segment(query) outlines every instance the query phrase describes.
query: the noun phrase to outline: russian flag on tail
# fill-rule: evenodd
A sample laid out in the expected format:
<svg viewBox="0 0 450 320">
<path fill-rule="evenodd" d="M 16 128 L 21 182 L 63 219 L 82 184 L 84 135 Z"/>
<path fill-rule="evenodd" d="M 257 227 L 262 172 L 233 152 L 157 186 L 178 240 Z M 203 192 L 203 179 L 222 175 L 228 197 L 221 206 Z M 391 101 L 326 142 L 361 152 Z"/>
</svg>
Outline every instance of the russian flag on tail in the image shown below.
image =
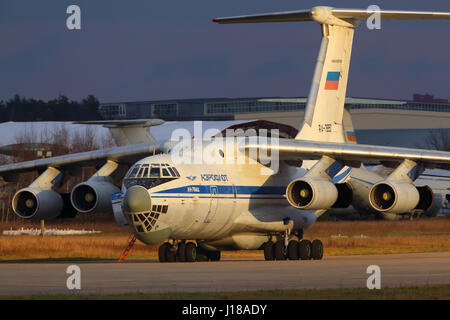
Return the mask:
<svg viewBox="0 0 450 320">
<path fill-rule="evenodd" d="M 328 72 L 327 75 L 325 86 L 325 90 L 336 90 L 338 89 L 340 74 L 340 72 Z"/>
</svg>

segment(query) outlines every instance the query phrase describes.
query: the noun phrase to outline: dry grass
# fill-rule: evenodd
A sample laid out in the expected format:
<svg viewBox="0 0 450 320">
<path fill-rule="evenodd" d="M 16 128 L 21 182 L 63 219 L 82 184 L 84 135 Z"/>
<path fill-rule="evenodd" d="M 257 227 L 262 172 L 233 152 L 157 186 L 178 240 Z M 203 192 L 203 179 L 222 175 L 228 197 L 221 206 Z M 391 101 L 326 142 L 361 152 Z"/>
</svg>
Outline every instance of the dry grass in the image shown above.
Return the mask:
<svg viewBox="0 0 450 320">
<path fill-rule="evenodd" d="M 358 235 L 362 234 L 369 235 L 383 236 L 396 234 L 401 235 L 426 234 L 450 234 L 450 219 L 444 218 L 435 218 L 433 219 L 419 219 L 413 220 L 391 221 L 384 220 L 374 221 L 339 221 L 335 222 L 331 221 L 316 222 L 311 228 L 307 230 L 307 234 L 316 236 L 333 234 Z"/>
<path fill-rule="evenodd" d="M 128 235 L 119 235 L 97 235 L 75 236 L 48 236 L 44 237 L 34 236 L 0 236 L 0 260 L 36 259 L 118 259 L 127 245 Z M 137 242 L 128 255 L 128 259 L 153 259 L 157 258 L 157 246 L 150 246 Z"/>
<path fill-rule="evenodd" d="M 339 255 L 366 254 L 404 253 L 419 252 L 450 251 L 450 219 L 424 219 L 412 221 L 369 221 L 335 222 L 318 222 L 305 233 L 305 238 L 310 239 L 318 238 L 323 241 L 326 255 L 330 256 Z M 103 221 L 79 222 L 72 221 L 57 222 L 46 223 L 48 228 L 57 227 L 61 229 L 65 228 L 90 230 L 94 229 L 104 232 L 100 234 L 79 236 L 0 236 L 0 260 L 37 259 L 118 259 L 126 246 L 129 234 L 127 228 L 119 228 L 112 222 Z M 157 245 L 150 246 L 137 242 L 126 259 L 157 259 Z M 251 250 L 251 251 L 224 251 L 222 257 L 226 258 L 235 257 L 262 257 L 262 251 Z M 0 231 L 21 228 L 38 228 L 39 224 L 27 222 L 10 225 L 0 225 Z"/>
<path fill-rule="evenodd" d="M 128 228 L 119 228 L 114 222 L 108 221 L 92 221 L 76 222 L 72 220 L 60 221 L 55 220 L 46 222 L 46 228 L 50 228 L 83 230 L 92 230 L 103 231 L 99 234 L 64 236 L 43 236 L 45 237 L 24 235 L 18 236 L 0 236 L 0 260 L 33 259 L 61 259 L 65 258 L 70 259 L 78 258 L 85 259 L 118 259 L 127 245 L 130 233 Z M 149 246 L 137 241 L 128 256 L 128 259 L 153 259 L 157 258 L 157 246 Z M 0 226 L 0 231 L 13 229 L 14 230 L 22 228 L 40 228 L 40 224 L 27 221 L 10 224 Z"/>
<path fill-rule="evenodd" d="M 305 236 L 309 238 L 320 238 L 323 242 L 327 255 L 376 254 L 450 251 L 450 219 L 422 219 L 410 221 L 361 221 L 339 222 L 320 222 L 315 224 L 307 232 Z"/>
</svg>

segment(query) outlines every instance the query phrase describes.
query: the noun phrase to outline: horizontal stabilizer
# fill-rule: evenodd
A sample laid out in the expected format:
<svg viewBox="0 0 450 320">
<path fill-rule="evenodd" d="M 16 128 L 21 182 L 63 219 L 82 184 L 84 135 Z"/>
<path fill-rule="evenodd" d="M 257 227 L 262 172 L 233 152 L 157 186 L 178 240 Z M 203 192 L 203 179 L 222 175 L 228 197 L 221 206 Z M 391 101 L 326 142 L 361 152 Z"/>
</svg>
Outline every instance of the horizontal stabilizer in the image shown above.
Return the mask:
<svg viewBox="0 0 450 320">
<path fill-rule="evenodd" d="M 147 127 L 160 125 L 164 123 L 164 120 L 160 119 L 132 119 L 130 120 L 100 120 L 86 121 L 82 121 L 72 122 L 75 124 L 99 125 L 103 125 L 105 127 L 122 127 L 127 126 L 125 127 L 136 126 L 143 126 Z"/>
<path fill-rule="evenodd" d="M 356 142 L 348 114 L 344 120 L 344 107 L 347 102 L 346 94 L 354 33 L 355 28 L 360 25 L 359 21 L 371 18 L 379 18 L 383 20 L 421 20 L 450 19 L 450 12 L 431 12 L 387 10 L 357 9 L 341 9 L 325 6 L 316 6 L 309 10 L 292 11 L 230 17 L 216 18 L 212 21 L 220 24 L 241 23 L 282 22 L 314 21 L 321 25 L 322 33 L 322 39 L 311 86 L 306 104 L 304 117 L 300 124 L 300 130 L 295 139 L 300 140 L 328 142 Z"/>
<path fill-rule="evenodd" d="M 301 10 L 299 11 L 279 12 L 263 14 L 249 15 L 219 18 L 215 18 L 211 21 L 221 24 L 234 23 L 249 23 L 272 22 L 281 22 L 304 21 L 313 21 L 311 14 L 311 10 Z"/>
<path fill-rule="evenodd" d="M 304 10 L 280 12 L 249 15 L 229 17 L 215 18 L 212 21 L 220 24 L 243 23 L 281 22 L 310 21 L 315 21 L 326 24 L 332 23 L 331 17 L 339 18 L 345 20 L 366 20 L 374 13 L 373 11 L 358 9 L 343 9 L 319 6 L 308 10 Z M 411 11 L 385 10 L 380 10 L 380 16 L 382 20 L 427 20 L 450 19 L 450 12 L 433 12 Z"/>
</svg>

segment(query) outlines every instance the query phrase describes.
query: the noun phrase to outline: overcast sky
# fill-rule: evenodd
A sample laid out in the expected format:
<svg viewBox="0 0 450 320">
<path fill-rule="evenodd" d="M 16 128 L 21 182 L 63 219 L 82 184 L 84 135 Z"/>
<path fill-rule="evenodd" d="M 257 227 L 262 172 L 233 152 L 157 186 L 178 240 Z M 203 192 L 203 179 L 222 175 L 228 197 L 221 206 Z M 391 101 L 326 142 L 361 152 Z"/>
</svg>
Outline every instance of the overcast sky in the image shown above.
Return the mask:
<svg viewBox="0 0 450 320">
<path fill-rule="evenodd" d="M 210 22 L 213 17 L 302 9 L 308 9 L 316 5 L 326 5 L 348 8 L 366 8 L 373 3 L 384 9 L 397 9 L 439 11 L 450 11 L 450 0 L 410 0 L 382 1 L 350 0 L 331 1 L 217 0 L 148 0 L 138 1 L 88 0 L 84 1 L 46 0 L 35 1 L 11 0 L 0 0 L 0 100 L 10 99 L 15 93 L 28 97 L 49 99 L 63 93 L 73 99 L 80 99 L 92 93 L 103 102 L 205 97 L 296 96 L 307 96 L 320 42 L 320 27 L 315 22 L 219 25 Z M 411 98 L 413 93 L 430 93 L 443 98 L 450 98 L 450 21 L 409 21 L 405 22 L 383 22 L 381 31 L 370 31 L 363 25 L 356 32 L 354 43 L 347 96 L 406 99 Z M 66 26 L 66 9 L 72 3 L 81 7 L 81 30 L 69 31 Z"/>
</svg>

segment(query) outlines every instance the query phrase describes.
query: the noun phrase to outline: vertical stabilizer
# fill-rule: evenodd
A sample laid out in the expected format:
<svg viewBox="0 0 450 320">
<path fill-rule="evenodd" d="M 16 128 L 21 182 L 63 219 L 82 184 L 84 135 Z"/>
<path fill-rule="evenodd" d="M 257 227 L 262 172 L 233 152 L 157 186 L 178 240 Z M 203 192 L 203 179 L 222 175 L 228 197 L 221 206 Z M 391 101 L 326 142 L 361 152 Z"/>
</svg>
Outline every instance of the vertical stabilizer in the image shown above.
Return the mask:
<svg viewBox="0 0 450 320">
<path fill-rule="evenodd" d="M 345 137 L 345 142 L 350 143 L 356 144 L 357 142 L 356 135 L 352 120 L 351 115 L 348 109 L 344 107 L 342 122 L 343 120 L 343 130 Z"/>
<path fill-rule="evenodd" d="M 322 41 L 307 104 L 303 121 L 296 139 L 326 142 L 352 142 L 348 137 L 343 119 L 344 108 L 350 61 L 354 30 L 361 21 L 369 19 L 376 13 L 381 20 L 431 20 L 450 19 L 450 12 L 428 12 L 412 11 L 382 10 L 375 12 L 364 9 L 345 9 L 320 6 L 307 10 L 301 10 L 217 18 L 212 21 L 221 24 L 244 23 L 281 22 L 296 22 L 314 21 L 322 25 Z"/>
<path fill-rule="evenodd" d="M 295 139 L 331 142 L 346 142 L 346 136 L 343 123 L 343 116 L 349 70 L 350 61 L 354 30 L 354 25 L 343 20 L 335 18 L 330 21 L 337 24 L 322 24 L 322 41 L 312 83 L 309 94 L 305 112 L 305 115 L 298 134 Z"/>
</svg>

